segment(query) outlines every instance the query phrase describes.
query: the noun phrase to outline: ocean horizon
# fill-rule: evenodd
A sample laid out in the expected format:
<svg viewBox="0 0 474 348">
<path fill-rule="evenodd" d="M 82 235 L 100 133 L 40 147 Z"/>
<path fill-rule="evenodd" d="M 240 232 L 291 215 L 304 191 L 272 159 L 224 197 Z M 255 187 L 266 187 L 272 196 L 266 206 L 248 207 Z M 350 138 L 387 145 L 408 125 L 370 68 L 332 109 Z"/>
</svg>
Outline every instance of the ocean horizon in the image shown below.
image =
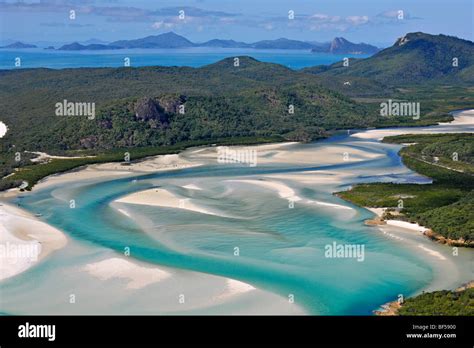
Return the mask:
<svg viewBox="0 0 474 348">
<path fill-rule="evenodd" d="M 283 50 L 279 49 L 265 50 L 261 49 L 209 48 L 198 48 L 168 49 L 131 49 L 92 51 L 64 51 L 46 50 L 41 48 L 27 49 L 0 49 L 0 69 L 39 68 L 64 69 L 69 68 L 124 67 L 124 59 L 129 58 L 131 67 L 156 66 L 178 66 L 199 67 L 215 63 L 228 57 L 249 56 L 263 62 L 280 64 L 295 70 L 318 65 L 329 65 L 347 58 L 366 58 L 371 55 L 362 54 L 358 55 L 348 54 L 343 55 L 326 53 L 314 53 L 309 50 Z M 21 61 L 20 66 L 14 65 L 18 57 Z"/>
</svg>

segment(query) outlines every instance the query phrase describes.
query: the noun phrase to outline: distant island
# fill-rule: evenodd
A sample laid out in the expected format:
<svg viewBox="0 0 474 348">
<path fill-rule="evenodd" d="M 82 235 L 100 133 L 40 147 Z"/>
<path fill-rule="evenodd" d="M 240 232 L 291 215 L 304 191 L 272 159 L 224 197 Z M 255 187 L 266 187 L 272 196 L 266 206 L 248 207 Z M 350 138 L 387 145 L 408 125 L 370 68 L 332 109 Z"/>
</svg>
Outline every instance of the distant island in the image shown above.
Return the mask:
<svg viewBox="0 0 474 348">
<path fill-rule="evenodd" d="M 334 54 L 372 54 L 377 53 L 380 49 L 376 47 L 369 44 L 364 43 L 360 43 L 356 44 L 349 41 L 342 37 L 337 37 L 330 43 L 326 44 L 316 47 L 312 48 L 311 52 L 328 52 Z"/>
<path fill-rule="evenodd" d="M 373 54 L 381 50 L 374 46 L 363 43 L 355 44 L 341 37 L 336 38 L 332 41 L 326 43 L 310 42 L 281 38 L 274 40 L 264 40 L 252 43 L 248 43 L 231 40 L 226 40 L 214 39 L 201 43 L 194 43 L 186 38 L 173 32 L 164 33 L 164 34 L 149 36 L 143 38 L 128 40 L 121 40 L 108 43 L 102 43 L 94 42 L 90 44 L 75 42 L 61 46 L 57 50 L 66 50 L 70 51 L 83 50 L 136 49 L 134 48 L 147 49 L 155 49 L 157 48 L 164 49 L 202 47 L 227 48 L 275 49 L 309 50 L 316 53 L 347 54 Z"/>
<path fill-rule="evenodd" d="M 1 48 L 18 49 L 34 48 L 38 48 L 37 47 L 36 45 L 21 43 L 23 42 L 17 42 L 4 46 L 0 47 Z"/>
</svg>

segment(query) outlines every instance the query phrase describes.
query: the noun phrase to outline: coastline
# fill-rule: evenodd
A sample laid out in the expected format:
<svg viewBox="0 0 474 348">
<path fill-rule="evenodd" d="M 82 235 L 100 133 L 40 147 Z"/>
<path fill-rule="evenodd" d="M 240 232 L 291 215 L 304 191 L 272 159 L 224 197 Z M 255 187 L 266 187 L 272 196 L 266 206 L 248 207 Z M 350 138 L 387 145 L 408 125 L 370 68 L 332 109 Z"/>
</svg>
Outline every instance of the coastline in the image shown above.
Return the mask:
<svg viewBox="0 0 474 348">
<path fill-rule="evenodd" d="M 175 170 L 205 165 L 205 156 L 194 162 L 189 160 L 186 156 L 198 152 L 206 154 L 207 150 L 215 153 L 215 148 L 207 147 L 204 148 L 190 148 L 178 154 L 153 156 L 125 166 L 118 163 L 91 164 L 74 171 L 48 176 L 35 185 L 35 191 L 59 185 L 85 180 L 92 180 L 131 176 L 162 171 Z M 43 234 L 29 233 L 24 235 L 31 240 L 43 245 L 38 260 L 42 260 L 53 251 L 62 248 L 67 242 L 66 237 L 59 231 L 43 222 L 36 217 L 20 209 L 2 202 L 1 198 L 12 198 L 21 193 L 18 189 L 0 192 L 0 202 L 10 209 L 17 209 L 12 216 L 28 215 L 27 221 L 30 226 L 35 226 L 39 224 L 46 225 L 52 229 Z M 274 191 L 282 198 L 294 198 L 299 199 L 294 192 L 289 191 L 284 187 L 274 182 L 247 182 Z M 388 220 L 386 224 L 413 231 L 426 232 L 422 226 L 394 220 Z M 273 151 L 284 146 L 288 146 L 296 143 L 274 143 L 276 144 L 252 145 L 252 147 L 264 150 Z M 58 231 L 64 238 L 63 242 L 55 244 L 48 240 L 47 235 L 56 235 Z M 21 232 L 15 232 L 19 227 L 14 224 L 7 230 L 10 236 Z M 269 175 L 269 178 L 287 178 L 291 176 L 284 174 Z M 21 273 L 30 267 L 23 268 L 19 267 L 11 276 Z M 327 181 L 338 181 L 337 175 L 327 176 Z M 306 154 L 292 160 L 297 163 L 305 159 Z M 334 206 L 330 203 L 314 201 L 316 204 Z M 326 178 L 319 178 L 318 183 L 324 185 Z M 318 158 L 324 159 L 327 154 L 318 154 Z M 175 208 L 179 202 L 173 201 L 171 207 Z M 192 208 L 197 211 L 202 208 L 193 206 Z M 191 183 L 189 189 L 197 189 Z M 0 243 L 8 240 L 2 237 Z M 141 204 L 149 204 L 148 199 Z M 375 154 L 366 157 L 375 158 Z M 314 182 L 312 178 L 307 180 Z M 299 175 L 303 177 L 304 173 Z"/>
<path fill-rule="evenodd" d="M 0 281 L 18 275 L 43 260 L 51 253 L 64 247 L 68 240 L 63 232 L 44 222 L 40 218 L 25 210 L 15 206 L 8 201 L 28 192 L 21 192 L 17 187 L 6 191 L 0 192 L 0 257 L 3 261 L 0 266 Z M 153 156 L 126 166 L 116 163 L 91 164 L 81 168 L 66 172 L 48 176 L 35 185 L 35 191 L 46 189 L 58 185 L 69 184 L 80 181 L 103 179 L 131 176 L 153 172 L 166 171 L 188 168 L 201 165 L 201 163 L 192 163 L 175 154 Z M 20 254 L 19 249 L 23 250 L 23 254 L 28 253 L 27 256 Z"/>
<path fill-rule="evenodd" d="M 450 122 L 440 122 L 436 128 L 426 129 L 427 128 L 413 129 L 402 128 L 386 129 L 375 129 L 353 134 L 352 136 L 362 139 L 380 141 L 384 138 L 390 136 L 394 136 L 406 134 L 428 134 L 453 133 L 453 131 L 443 127 L 448 126 L 472 126 L 474 123 L 474 109 L 464 109 L 450 112 L 455 119 Z M 391 225 L 422 233 L 426 237 L 435 242 L 442 244 L 446 244 L 450 246 L 473 247 L 474 241 L 468 242 L 462 239 L 453 239 L 447 238 L 429 228 L 422 226 L 415 222 L 414 223 L 391 218 L 386 220 L 383 216 L 386 210 L 391 208 L 383 207 L 375 208 L 362 206 L 376 215 L 375 219 L 366 219 L 365 224 L 369 226 Z M 390 213 L 393 216 L 397 216 L 398 212 L 392 210 Z M 345 199 L 336 192 L 335 195 L 343 199 Z M 406 146 L 411 144 L 402 144 Z"/>
<path fill-rule="evenodd" d="M 402 301 L 401 303 L 397 300 L 398 301 L 393 301 L 385 303 L 386 304 L 381 305 L 379 309 L 373 311 L 373 313 L 377 316 L 397 316 L 399 315 L 398 311 L 402 308 L 404 303 Z M 460 292 L 464 291 L 468 289 L 474 288 L 474 281 L 470 281 L 460 286 L 452 291 L 454 293 Z"/>
<path fill-rule="evenodd" d="M 385 219 L 384 216 L 386 210 L 391 208 L 384 207 L 380 208 L 373 208 L 364 206 L 364 208 L 377 215 L 374 219 L 369 219 L 364 222 L 366 225 L 371 226 L 389 225 L 407 229 L 415 232 L 419 232 L 431 240 L 438 243 L 442 244 L 446 244 L 450 246 L 455 246 L 470 247 L 474 246 L 473 242 L 468 243 L 463 240 L 456 240 L 445 237 L 437 233 L 431 229 L 424 226 L 419 225 L 418 223 L 414 223 L 406 221 L 393 219 Z"/>
</svg>

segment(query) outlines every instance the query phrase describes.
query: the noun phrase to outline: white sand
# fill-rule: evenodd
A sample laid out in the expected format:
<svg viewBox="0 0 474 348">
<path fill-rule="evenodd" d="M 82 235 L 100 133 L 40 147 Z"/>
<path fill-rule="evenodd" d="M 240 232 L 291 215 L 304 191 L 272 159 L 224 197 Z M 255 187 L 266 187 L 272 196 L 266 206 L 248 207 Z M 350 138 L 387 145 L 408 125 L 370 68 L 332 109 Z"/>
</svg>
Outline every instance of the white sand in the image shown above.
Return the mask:
<svg viewBox="0 0 474 348">
<path fill-rule="evenodd" d="M 226 182 L 243 183 L 255 185 L 272 190 L 272 191 L 276 191 L 281 198 L 297 202 L 302 200 L 302 198 L 296 195 L 295 191 L 286 185 L 280 182 L 261 180 L 243 179 L 241 180 L 226 180 Z"/>
<path fill-rule="evenodd" d="M 274 144 L 247 146 L 231 146 L 228 148 L 237 151 L 256 151 L 257 159 L 257 165 L 273 163 L 278 163 L 315 165 L 334 164 L 341 163 L 342 161 L 353 162 L 368 160 L 382 156 L 382 154 L 372 153 L 362 150 L 353 148 L 349 146 L 337 145 L 332 145 L 319 148 L 313 148 L 309 149 L 301 148 L 296 151 L 290 147 L 298 143 L 278 143 Z M 212 164 L 218 163 L 217 159 L 219 146 L 201 149 L 191 149 L 184 152 L 182 157 L 204 160 Z"/>
<path fill-rule="evenodd" d="M 368 210 L 369 210 L 374 213 L 379 217 L 381 218 L 386 210 L 388 208 L 377 208 L 363 207 Z"/>
<path fill-rule="evenodd" d="M 221 301 L 226 300 L 231 297 L 241 295 L 257 289 L 251 285 L 237 280 L 231 279 L 227 279 L 226 282 L 226 287 L 224 291 L 213 299 L 216 301 Z"/>
<path fill-rule="evenodd" d="M 203 165 L 200 163 L 190 162 L 177 154 L 171 155 L 161 155 L 147 158 L 142 161 L 125 166 L 118 162 L 88 165 L 82 168 L 68 172 L 55 175 L 51 175 L 43 179 L 34 186 L 35 191 L 58 185 L 63 185 L 85 180 L 104 179 L 118 177 L 131 176 L 139 174 L 164 171 L 181 169 Z M 17 196 L 19 192 L 18 188 L 0 192 L 0 197 L 9 198 Z"/>
<path fill-rule="evenodd" d="M 471 109 L 467 110 L 455 111 L 451 113 L 454 117 L 454 121 L 450 122 L 442 122 L 438 124 L 441 125 L 470 125 L 474 124 L 474 109 Z"/>
<path fill-rule="evenodd" d="M 380 226 L 378 226 L 379 228 L 383 233 L 385 235 L 393 239 L 400 240 L 400 241 L 404 241 L 405 239 L 393 233 L 388 231 Z"/>
<path fill-rule="evenodd" d="M 93 165 L 93 168 L 98 171 L 122 171 L 134 173 L 147 173 L 181 169 L 199 166 L 202 164 L 200 163 L 191 162 L 185 159 L 179 154 L 172 154 L 168 155 L 161 155 L 148 158 L 142 161 L 136 162 L 131 162 L 130 165 L 124 165 L 120 162 L 107 163 L 95 165 Z M 133 153 L 131 160 L 133 161 Z"/>
<path fill-rule="evenodd" d="M 416 223 L 412 223 L 404 221 L 394 220 L 386 220 L 387 225 L 390 225 L 399 227 L 407 229 L 418 232 L 424 232 L 428 230 L 427 228 Z"/>
<path fill-rule="evenodd" d="M 191 190 L 201 190 L 203 189 L 194 184 L 189 184 L 181 187 Z"/>
<path fill-rule="evenodd" d="M 108 163 L 87 166 L 80 170 L 51 176 L 41 181 L 34 189 L 40 189 L 52 185 L 64 185 L 84 180 L 131 175 L 161 171 L 187 168 L 202 165 L 205 160 L 217 161 L 217 152 L 215 147 L 189 149 L 178 155 L 157 156 L 126 166 L 116 163 Z M 3 204 L 0 208 L 0 244 L 13 243 L 17 245 L 24 244 L 36 248 L 36 258 L 40 260 L 67 243 L 66 237 L 58 230 L 42 222 L 30 214 L 14 207 Z M 323 150 L 291 151 L 288 147 L 297 143 L 279 143 L 246 147 L 231 147 L 237 149 L 257 149 L 258 163 L 295 163 L 324 164 L 339 163 L 345 151 L 349 154 L 347 161 L 357 161 L 375 158 L 382 155 L 342 146 L 331 146 Z M 195 204 L 192 200 L 180 198 L 168 191 L 152 189 L 140 192 L 121 198 L 118 202 L 152 205 L 182 209 L 208 214 L 223 216 Z M 325 206 L 352 209 L 341 205 L 324 202 L 305 200 L 298 196 L 293 189 L 280 182 L 255 180 L 239 180 L 276 191 L 281 198 Z M 2 262 L 0 269 L 0 279 L 5 279 L 21 272 L 34 264 L 35 252 L 30 259 L 22 259 L 8 255 L 7 262 Z M 410 128 L 391 130 L 374 130 L 353 134 L 352 136 L 369 139 L 380 139 L 388 135 L 412 133 L 432 133 L 447 132 L 442 123 L 438 129 L 424 129 L 416 131 Z M 312 177 L 311 173 L 285 174 L 276 174 L 271 177 L 277 179 L 292 179 L 321 184 L 338 181 L 339 176 L 327 173 L 323 178 L 318 171 L 319 177 Z M 455 112 L 455 120 L 448 125 L 474 125 L 474 110 Z M 100 276 L 110 276 L 110 268 L 117 267 L 118 263 L 115 261 L 111 263 L 90 265 L 89 270 Z M 426 229 L 422 226 L 389 219 L 386 224 L 421 232 Z M 142 279 L 132 278 L 133 270 L 116 277 L 130 279 L 130 287 L 145 286 Z M 18 189 L 0 193 L 0 197 L 11 197 L 18 194 Z M 239 292 L 236 283 L 227 287 L 231 293 Z M 201 189 L 193 183 L 182 187 L 193 190 Z M 153 273 L 152 279 L 158 279 L 158 273 Z M 189 160 L 188 157 L 200 160 L 199 162 Z M 426 252 L 435 255 L 430 251 L 420 247 Z M 138 270 L 129 265 L 127 269 Z M 127 215 L 126 210 L 120 212 Z M 143 275 L 142 270 L 137 271 Z M 104 268 L 109 270 L 105 273 Z"/>
<path fill-rule="evenodd" d="M 436 128 L 431 128 L 427 127 L 419 129 L 404 128 L 384 129 L 376 129 L 353 134 L 350 136 L 365 139 L 381 140 L 387 136 L 392 136 L 406 134 L 422 134 L 441 133 L 450 132 L 450 128 L 449 130 L 442 126 L 449 126 L 451 129 L 453 125 L 454 126 L 470 125 L 470 126 L 474 125 L 474 110 L 465 110 L 461 111 L 457 111 L 452 113 L 454 117 L 454 121 L 450 122 L 443 123 L 439 123 L 439 126 Z"/>
<path fill-rule="evenodd" d="M 233 182 L 250 184 L 259 186 L 277 192 L 280 197 L 289 201 L 295 202 L 299 202 L 307 204 L 312 204 L 330 207 L 341 209 L 354 210 L 350 207 L 337 204 L 319 201 L 304 199 L 297 195 L 293 189 L 283 183 L 274 181 L 245 179 L 243 180 L 226 180 L 226 182 Z"/>
<path fill-rule="evenodd" d="M 154 188 L 133 193 L 118 199 L 114 202 L 143 205 L 155 206 L 186 210 L 204 214 L 227 217 L 227 215 L 204 208 L 195 204 L 191 198 L 181 198 L 165 189 L 159 188 Z"/>
<path fill-rule="evenodd" d="M 436 257 L 441 260 L 444 261 L 447 259 L 439 252 L 431 249 L 421 244 L 419 244 L 418 247 L 429 254 L 430 255 Z"/>
<path fill-rule="evenodd" d="M 116 278 L 128 280 L 126 287 L 128 289 L 140 289 L 154 283 L 164 280 L 171 276 L 169 273 L 156 267 L 144 267 L 123 258 L 114 257 L 114 258 L 107 259 L 94 263 L 88 264 L 82 269 L 93 276 L 102 280 L 107 280 Z"/>
<path fill-rule="evenodd" d="M 376 158 L 382 156 L 382 154 L 372 153 L 346 146 L 332 145 L 319 148 L 314 148 L 305 150 L 291 151 L 291 149 L 274 152 L 273 156 L 263 157 L 267 154 L 258 148 L 258 163 L 273 163 L 277 162 L 282 163 L 297 164 L 322 165 L 337 164 L 343 162 L 357 162 Z"/>
<path fill-rule="evenodd" d="M 59 312 L 71 314 L 71 310 L 79 310 L 72 313 L 86 314 L 109 313 L 111 307 L 113 313 L 128 314 L 251 314 L 305 314 L 304 310 L 297 304 L 290 304 L 286 297 L 256 288 L 252 285 L 242 281 L 215 275 L 147 263 L 110 251 L 101 256 L 81 265 L 77 273 L 78 266 L 74 265 L 69 266 L 75 277 L 81 280 L 74 290 L 85 295 L 89 290 L 92 297 L 101 301 L 89 301 L 81 303 L 81 307 L 60 307 Z M 51 315 L 51 309 L 47 307 L 47 313 Z M 69 284 L 60 284 L 68 288 Z"/>
<path fill-rule="evenodd" d="M 324 171 L 310 171 L 289 173 L 280 174 L 282 173 L 265 175 L 266 178 L 281 180 L 290 180 L 295 181 L 299 183 L 311 185 L 318 185 L 322 184 L 323 186 L 327 184 L 339 184 L 346 177 L 352 174 L 340 172 L 328 171 Z"/>
<path fill-rule="evenodd" d="M 34 163 L 47 161 L 51 159 L 76 159 L 89 158 L 93 158 L 97 156 L 60 156 L 50 155 L 44 152 L 38 152 L 26 151 L 24 152 L 35 154 L 39 156 L 29 160 Z"/>
<path fill-rule="evenodd" d="M 404 221 L 396 220 L 385 220 L 386 224 L 389 225 L 398 227 L 413 231 L 420 232 L 424 232 L 428 230 L 430 230 L 429 229 L 416 223 L 412 223 Z M 374 208 L 364 207 L 364 208 L 369 210 L 374 213 L 379 217 L 382 218 L 382 217 L 384 213 L 388 208 L 385 207 L 381 208 Z"/>
<path fill-rule="evenodd" d="M 3 204 L 0 208 L 0 248 L 3 244 L 2 251 L 6 262 L 1 261 L 0 270 L 0 280 L 19 274 L 47 256 L 52 251 L 63 247 L 67 242 L 65 235 L 53 227 L 41 221 L 30 213 L 10 205 Z M 34 187 L 35 191 L 55 186 L 66 185 L 85 180 L 105 179 L 110 178 L 136 175 L 142 173 L 181 169 L 201 165 L 201 163 L 191 163 L 177 154 L 150 157 L 142 161 L 126 166 L 116 163 L 109 163 L 89 165 L 77 170 L 50 176 L 42 180 Z M 198 207 L 191 202 L 184 201 L 184 209 L 194 210 L 202 213 L 215 214 Z M 17 189 L 12 189 L 0 193 L 0 198 L 15 198 L 21 192 Z M 12 249 L 20 250 L 32 249 L 28 252 L 29 258 L 13 255 Z M 49 158 L 63 158 L 60 156 L 51 156 L 45 153 L 37 153 L 42 160 Z M 120 212 L 127 216 L 131 216 L 122 208 Z M 172 202 L 180 204 L 179 199 Z"/>
<path fill-rule="evenodd" d="M 60 231 L 53 227 L 41 221 L 28 212 L 14 206 L 0 203 L 0 245 L 1 251 L 0 260 L 0 280 L 8 278 L 18 274 L 26 270 L 48 255 L 53 251 L 61 248 L 65 246 L 67 242 L 65 235 Z M 24 252 L 14 252 L 16 251 L 22 250 Z"/>
<path fill-rule="evenodd" d="M 118 208 L 117 210 L 121 213 L 127 217 L 131 218 L 131 216 L 126 210 Z"/>
</svg>

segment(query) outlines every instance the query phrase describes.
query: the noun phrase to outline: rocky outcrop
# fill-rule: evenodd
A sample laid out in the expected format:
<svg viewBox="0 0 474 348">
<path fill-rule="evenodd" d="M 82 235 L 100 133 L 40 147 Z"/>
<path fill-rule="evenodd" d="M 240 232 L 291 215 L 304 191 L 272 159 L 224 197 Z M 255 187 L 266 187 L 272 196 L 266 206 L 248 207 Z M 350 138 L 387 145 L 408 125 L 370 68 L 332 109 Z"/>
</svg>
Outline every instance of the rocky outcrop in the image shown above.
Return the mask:
<svg viewBox="0 0 474 348">
<path fill-rule="evenodd" d="M 151 98 L 142 98 L 136 102 L 134 107 L 135 115 L 136 120 L 147 122 L 151 127 L 156 128 L 160 127 L 165 129 L 169 124 L 169 116 L 166 111 L 158 102 Z"/>
<path fill-rule="evenodd" d="M 96 136 L 90 136 L 80 140 L 80 144 L 82 148 L 89 149 L 95 148 L 97 144 L 98 140 Z"/>
<path fill-rule="evenodd" d="M 168 96 L 163 96 L 159 98 L 158 99 L 159 105 L 163 108 L 166 113 L 170 113 L 174 114 L 179 113 L 179 107 L 185 103 L 187 98 L 183 95 L 166 95 Z"/>
</svg>

